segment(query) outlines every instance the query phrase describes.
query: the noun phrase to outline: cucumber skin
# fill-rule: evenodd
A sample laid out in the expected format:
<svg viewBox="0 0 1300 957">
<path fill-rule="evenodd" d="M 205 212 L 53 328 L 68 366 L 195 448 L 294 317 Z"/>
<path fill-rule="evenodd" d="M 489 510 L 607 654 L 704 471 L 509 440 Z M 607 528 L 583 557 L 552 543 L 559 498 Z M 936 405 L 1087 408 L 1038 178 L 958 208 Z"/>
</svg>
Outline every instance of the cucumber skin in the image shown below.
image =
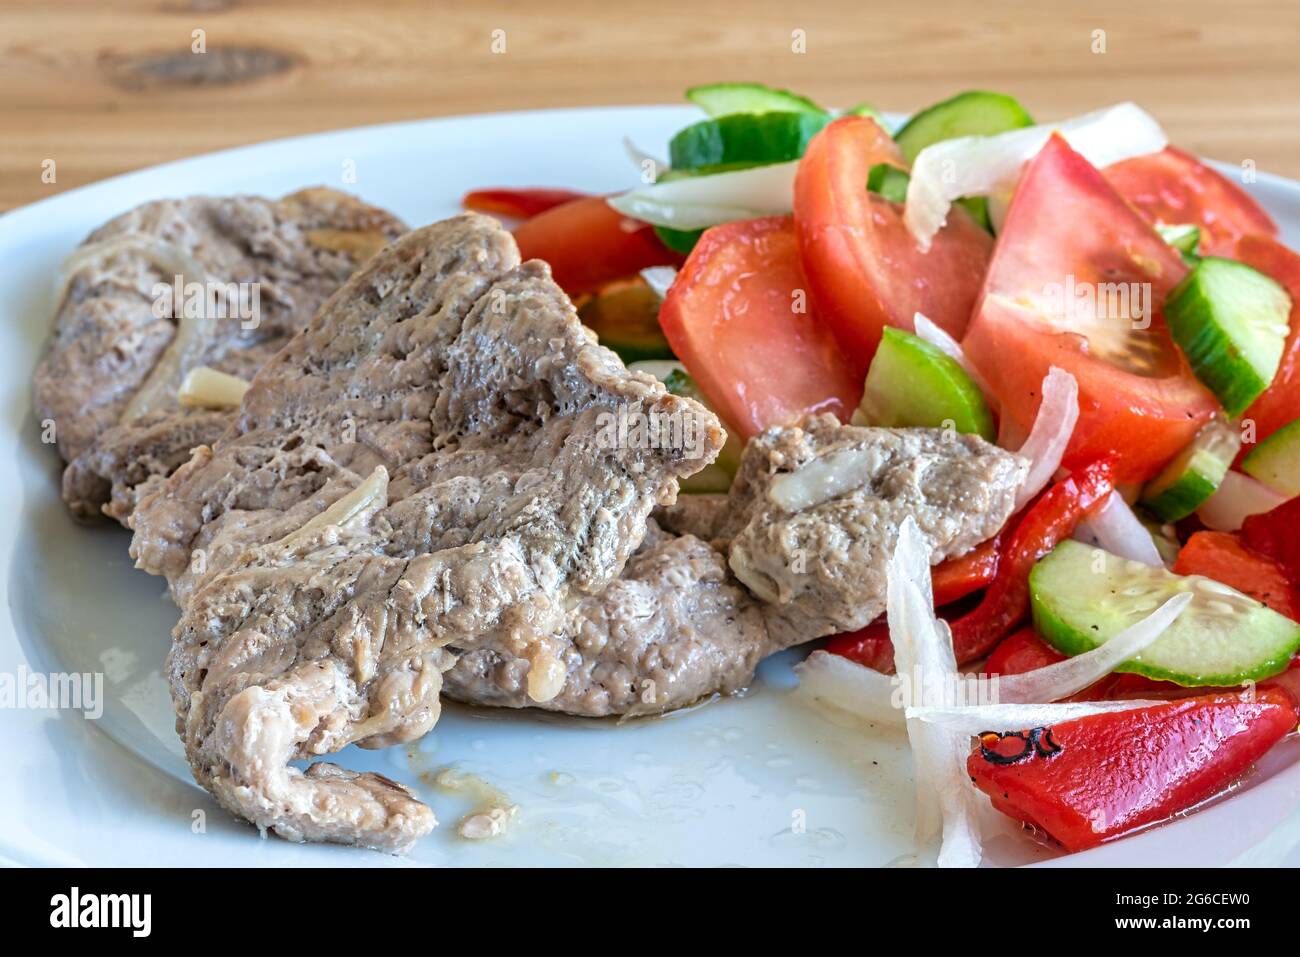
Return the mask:
<svg viewBox="0 0 1300 957">
<path fill-rule="evenodd" d="M 954 422 L 959 433 L 978 435 L 992 443 L 997 436 L 991 412 L 979 390 L 957 363 L 940 350 L 911 333 L 887 326 L 873 362 L 895 360 L 894 378 L 917 382 L 919 377 L 916 362 L 924 362 L 929 369 L 925 379 L 932 382 L 936 378 L 942 378 L 965 407 L 946 416 Z M 893 401 L 886 413 L 868 416 L 874 423 L 889 427 L 941 427 L 942 423 L 924 422 L 897 414 L 897 397 L 882 396 Z M 860 409 L 873 404 L 873 385 L 878 385 L 881 373 L 888 375 L 891 370 L 881 367 L 874 383 L 870 367 L 864 386 L 864 395 Z M 910 369 L 899 369 L 897 363 L 912 365 Z M 923 388 L 929 383 L 922 380 L 919 384 Z"/>
<path fill-rule="evenodd" d="M 1279 428 L 1248 454 L 1241 462 L 1241 470 L 1279 492 L 1291 497 L 1300 496 L 1300 417 Z M 1281 475 L 1282 481 L 1278 482 L 1275 476 Z"/>
<path fill-rule="evenodd" d="M 765 165 L 799 159 L 812 137 L 828 123 L 830 118 L 823 114 L 784 112 L 772 112 L 763 114 L 735 114 L 703 120 L 680 130 L 669 141 L 669 164 L 673 170 L 712 170 L 737 164 Z"/>
<path fill-rule="evenodd" d="M 1198 322 L 1195 316 L 1214 313 L 1211 302 L 1197 281 L 1200 268 L 1216 268 L 1219 263 L 1247 269 L 1251 268 L 1230 260 L 1206 257 L 1167 295 L 1164 312 L 1171 335 L 1190 363 L 1198 379 L 1215 393 L 1229 418 L 1237 418 L 1269 387 L 1272 378 L 1265 380 L 1242 354 L 1227 334 L 1218 328 L 1217 322 Z"/>
<path fill-rule="evenodd" d="M 703 233 L 704 229 L 690 230 L 683 230 L 673 229 L 669 227 L 655 226 L 654 230 L 660 241 L 672 251 L 688 256 L 693 250 Z"/>
<path fill-rule="evenodd" d="M 1215 482 L 1198 472 L 1190 470 L 1175 482 L 1158 494 L 1149 498 L 1144 497 L 1141 501 L 1161 522 L 1167 523 L 1180 521 L 1190 515 L 1216 491 L 1219 483 Z"/>
<path fill-rule="evenodd" d="M 1293 623 L 1295 627 L 1289 646 L 1250 669 L 1229 674 L 1205 675 L 1190 675 L 1176 672 L 1140 661 L 1127 661 L 1116 667 L 1114 671 L 1137 674 L 1157 680 L 1169 681 L 1185 687 L 1234 687 L 1248 681 L 1260 681 L 1279 674 L 1287 669 L 1296 651 L 1300 649 L 1300 624 Z M 1071 657 L 1090 651 L 1099 646 L 1103 642 L 1090 641 L 1087 633 L 1068 624 L 1051 607 L 1042 582 L 1046 558 L 1037 563 L 1031 571 L 1029 578 L 1030 599 L 1033 623 L 1038 634 L 1058 651 Z"/>
</svg>

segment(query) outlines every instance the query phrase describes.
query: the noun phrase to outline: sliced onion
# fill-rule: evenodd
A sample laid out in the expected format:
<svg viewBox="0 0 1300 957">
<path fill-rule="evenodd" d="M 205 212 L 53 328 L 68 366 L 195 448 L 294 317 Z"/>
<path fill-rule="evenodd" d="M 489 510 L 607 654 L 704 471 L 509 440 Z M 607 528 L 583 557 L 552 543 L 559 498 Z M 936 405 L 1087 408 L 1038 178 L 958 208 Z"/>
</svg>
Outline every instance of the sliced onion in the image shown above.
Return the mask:
<svg viewBox="0 0 1300 957">
<path fill-rule="evenodd" d="M 920 691 L 922 705 L 943 707 L 955 705 L 958 677 L 950 629 L 934 615 L 930 567 L 931 546 L 910 516 L 899 529 L 896 547 L 887 568 L 887 616 L 895 651 L 896 672 L 901 679 Z M 964 740 L 941 729 L 908 720 L 907 729 L 913 755 L 917 793 L 916 834 L 918 845 L 928 845 L 937 835 L 943 837 L 937 861 L 940 867 L 978 866 L 982 853 L 979 817 L 980 798 L 964 770 L 968 749 Z"/>
<path fill-rule="evenodd" d="M 669 289 L 677 277 L 677 270 L 670 266 L 656 266 L 641 270 L 640 274 L 650 288 L 661 300 L 665 298 Z"/>
<path fill-rule="evenodd" d="M 609 199 L 610 206 L 627 216 L 656 225 L 678 229 L 697 229 L 732 221 L 790 212 L 793 204 L 793 186 L 798 160 L 728 172 L 671 180 L 639 188 Z"/>
<path fill-rule="evenodd" d="M 902 727 L 904 721 L 904 711 L 894 702 L 895 684 L 893 677 L 857 663 L 842 656 L 823 651 L 815 651 L 803 662 L 794 667 L 800 681 L 798 694 L 868 722 Z"/>
<path fill-rule="evenodd" d="M 1153 118 L 1134 104 L 1126 102 L 1066 121 L 1020 129 L 991 136 L 970 136 L 941 141 L 922 150 L 913 163 L 906 198 L 904 221 L 922 249 L 928 249 L 933 236 L 944 226 L 952 202 L 961 197 L 995 195 L 1013 190 L 1025 163 L 1036 155 L 1053 133 L 1060 132 L 1070 145 L 1098 169 L 1123 159 L 1159 151 L 1167 145 L 1165 134 Z"/>
<path fill-rule="evenodd" d="M 1077 381 L 1071 374 L 1053 366 L 1042 382 L 1042 399 L 1030 435 L 1017 453 L 1030 461 L 1029 473 L 1017 496 L 1016 507 L 1017 511 L 1047 485 L 1057 471 L 1073 433 L 1079 414 Z"/>
<path fill-rule="evenodd" d="M 958 363 L 980 390 L 987 400 L 991 400 L 993 394 L 987 382 L 966 355 L 960 344 L 949 334 L 921 312 L 915 312 L 914 317 L 914 330 L 918 337 L 937 348 Z"/>
<path fill-rule="evenodd" d="M 629 136 L 624 136 L 623 143 L 625 151 L 634 164 L 644 172 L 647 162 L 655 172 L 656 179 L 669 170 L 669 166 L 667 162 L 661 160 L 638 147 Z"/>
<path fill-rule="evenodd" d="M 112 256 L 123 253 L 143 257 L 160 275 L 164 281 L 171 282 L 175 276 L 182 276 L 184 282 L 206 283 L 205 271 L 189 253 L 174 244 L 155 235 L 139 232 L 122 232 L 97 241 L 84 243 L 78 247 L 64 260 L 56 281 L 54 302 L 56 310 L 60 307 L 76 275 L 88 268 L 98 268 Z"/>
<path fill-rule="evenodd" d="M 1095 649 L 1059 662 L 1016 675 L 996 676 L 998 702 L 1017 703 L 1042 703 L 1055 701 L 1081 691 L 1112 672 L 1121 664 L 1137 656 L 1165 632 L 1182 613 L 1193 598 L 1192 593 L 1182 593 L 1170 599 L 1147 617 L 1125 629 Z"/>
<path fill-rule="evenodd" d="M 1235 531 L 1240 529 L 1245 519 L 1251 515 L 1269 512 L 1288 500 L 1267 486 L 1242 473 L 1229 470 L 1217 490 L 1197 510 L 1196 514 L 1208 528 L 1218 531 Z"/>
<path fill-rule="evenodd" d="M 945 707 L 909 707 L 906 711 L 907 720 L 936 726 L 954 734 L 970 737 L 989 731 L 1027 730 L 1037 727 L 1047 727 L 1064 722 L 1101 714 L 1129 711 L 1169 703 L 1159 701 L 1134 699 L 1125 701 L 1009 704 Z"/>
<path fill-rule="evenodd" d="M 1121 494 L 1117 491 L 1112 491 L 1103 505 L 1077 527 L 1074 539 L 1095 545 L 1112 554 L 1156 567 L 1163 567 L 1163 562 L 1151 533 L 1141 522 Z"/>
</svg>

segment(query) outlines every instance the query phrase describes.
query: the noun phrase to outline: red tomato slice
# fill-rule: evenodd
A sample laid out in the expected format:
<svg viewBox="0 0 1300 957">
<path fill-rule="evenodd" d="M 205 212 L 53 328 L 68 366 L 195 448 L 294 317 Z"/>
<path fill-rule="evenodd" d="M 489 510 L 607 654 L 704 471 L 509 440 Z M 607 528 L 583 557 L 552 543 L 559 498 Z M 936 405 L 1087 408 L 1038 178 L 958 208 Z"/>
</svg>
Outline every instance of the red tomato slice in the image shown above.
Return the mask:
<svg viewBox="0 0 1300 957">
<path fill-rule="evenodd" d="M 588 194 L 561 188 L 512 188 L 505 187 L 470 191 L 462 200 L 463 207 L 470 210 L 527 219 L 561 205 L 586 197 Z"/>
<path fill-rule="evenodd" d="M 1300 622 L 1300 595 L 1285 568 L 1275 560 L 1250 548 L 1235 534 L 1202 530 L 1192 535 L 1180 551 L 1172 571 L 1180 575 L 1201 575 L 1226 584 L 1256 599 L 1278 613 Z"/>
<path fill-rule="evenodd" d="M 661 308 L 660 323 L 670 345 L 720 416 L 748 438 L 773 425 L 792 423 L 810 412 L 830 412 L 846 422 L 861 395 L 862 383 L 851 372 L 831 332 L 807 306 L 804 280 L 791 217 L 769 217 L 720 225 L 705 231 L 680 271 Z"/>
<path fill-rule="evenodd" d="M 549 262 L 554 280 L 571 296 L 592 292 L 612 281 L 630 276 L 650 266 L 677 264 L 681 259 L 660 242 L 649 224 L 627 218 L 610 207 L 602 196 L 591 196 L 554 206 L 515 227 L 514 234 L 522 259 L 540 259 Z"/>
<path fill-rule="evenodd" d="M 1174 147 L 1168 147 L 1161 152 L 1137 157 L 1111 165 L 1104 170 L 1106 180 L 1149 221 L 1173 225 L 1198 225 L 1202 227 L 1201 250 L 1206 255 L 1231 256 L 1239 239 L 1250 234 L 1277 236 L 1278 228 L 1271 218 L 1245 191 L 1194 157 Z"/>
<path fill-rule="evenodd" d="M 1236 247 L 1235 258 L 1273 278 L 1285 288 L 1291 297 L 1290 332 L 1279 368 L 1270 387 L 1245 411 L 1243 419 L 1255 421 L 1256 441 L 1262 441 L 1283 425 L 1300 416 L 1300 255 L 1272 239 L 1260 236 L 1244 237 Z M 1242 454 L 1247 454 L 1250 448 L 1243 448 Z"/>
<path fill-rule="evenodd" d="M 982 735 L 980 745 L 968 758 L 967 769 L 976 786 L 990 796 L 997 810 L 1041 828 L 1072 852 L 1092 847 L 1143 826 L 1162 821 L 1223 790 L 1297 725 L 1297 713 L 1289 694 L 1277 688 L 1258 688 L 1255 697 L 1240 694 L 1199 696 L 1125 712 L 1094 715 L 1043 728 Z"/>
<path fill-rule="evenodd" d="M 992 238 L 956 206 L 928 252 L 922 253 L 902 222 L 902 207 L 866 190 L 869 169 L 881 162 L 907 169 L 898 147 L 873 119 L 853 116 L 835 120 L 812 139 L 799 166 L 795 186 L 794 208 L 801 256 L 817 309 L 834 331 L 849 357 L 853 375 L 861 383 L 886 325 L 912 331 L 914 313 L 920 311 L 958 339 L 962 336 L 978 293 L 992 246 Z"/>
<path fill-rule="evenodd" d="M 1067 465 L 1116 454 L 1118 481 L 1146 480 L 1189 442 L 1218 406 L 1213 396 L 1196 381 L 1168 333 L 1159 310 L 1167 293 L 1187 272 L 1178 254 L 1108 186 L 1102 175 L 1055 135 L 1025 169 L 1003 225 L 976 312 L 962 344 L 1009 414 L 1026 430 L 1032 424 L 1040 399 L 1041 382 L 1052 365 L 1073 373 L 1079 385 L 1080 417 L 1067 453 Z"/>
</svg>

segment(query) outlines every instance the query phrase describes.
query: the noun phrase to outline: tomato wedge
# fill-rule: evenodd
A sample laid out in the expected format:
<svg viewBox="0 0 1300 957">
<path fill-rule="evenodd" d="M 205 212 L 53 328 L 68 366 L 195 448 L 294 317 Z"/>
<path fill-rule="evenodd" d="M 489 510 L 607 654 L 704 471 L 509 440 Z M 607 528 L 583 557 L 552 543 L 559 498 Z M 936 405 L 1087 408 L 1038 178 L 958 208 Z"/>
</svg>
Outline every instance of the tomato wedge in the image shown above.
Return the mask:
<svg viewBox="0 0 1300 957">
<path fill-rule="evenodd" d="M 1277 236 L 1278 228 L 1265 211 L 1241 188 L 1191 155 L 1171 146 L 1159 152 L 1122 161 L 1105 168 L 1103 174 L 1116 191 L 1150 221 L 1173 225 L 1198 225 L 1202 229 L 1201 250 L 1205 255 L 1232 256 L 1238 240 L 1247 235 Z"/>
<path fill-rule="evenodd" d="M 786 216 L 727 223 L 705 231 L 673 283 L 660 311 L 660 323 L 671 347 L 722 419 L 748 438 L 773 425 L 790 424 L 809 412 L 830 412 L 846 422 L 861 395 L 862 383 L 850 370 L 832 334 L 808 306 L 802 291 L 806 289 L 791 218 Z"/>
<path fill-rule="evenodd" d="M 522 259 L 540 259 L 549 263 L 555 280 L 571 297 L 593 292 L 612 281 L 634 275 L 642 269 L 659 265 L 676 265 L 681 257 L 662 245 L 651 225 L 627 218 L 610 207 L 602 196 L 589 196 L 554 206 L 515 227 L 514 234 Z"/>
<path fill-rule="evenodd" d="M 1255 422 L 1256 441 L 1262 441 L 1283 425 L 1300 416 L 1300 255 L 1280 243 L 1263 236 L 1247 236 L 1236 246 L 1235 258 L 1270 276 L 1282 285 L 1291 296 L 1290 330 L 1280 365 L 1271 385 L 1245 412 L 1243 418 Z M 1247 454 L 1251 449 L 1243 447 L 1242 454 Z"/>
<path fill-rule="evenodd" d="M 1093 847 L 1135 829 L 1164 820 L 1223 790 L 1297 725 L 1295 703 L 1284 690 L 1260 687 L 1255 694 L 1204 695 L 1123 712 L 1097 714 L 1044 728 L 1014 729 L 981 735 L 980 744 L 968 758 L 967 769 L 976 786 L 989 795 L 998 811 L 1043 829 L 1071 852 Z"/>
<path fill-rule="evenodd" d="M 1287 571 L 1279 562 L 1249 547 L 1235 534 L 1202 530 L 1192 535 L 1180 551 L 1172 571 L 1180 575 L 1199 575 L 1216 580 L 1256 599 L 1283 616 L 1300 622 L 1300 594 Z"/>
<path fill-rule="evenodd" d="M 864 188 L 872 166 L 883 163 L 906 169 L 902 155 L 888 134 L 871 118 L 851 115 L 832 122 L 812 139 L 799 166 L 795 185 L 794 208 L 801 257 L 817 310 L 834 331 L 849 358 L 854 378 L 861 383 L 886 325 L 912 331 L 914 313 L 920 311 L 958 339 L 962 335 L 976 299 L 992 247 L 992 239 L 962 210 L 955 207 L 928 252 L 922 253 L 902 222 L 902 207 Z"/>
<path fill-rule="evenodd" d="M 588 194 L 561 188 L 503 188 L 478 189 L 467 193 L 462 201 L 463 207 L 470 210 L 527 219 L 561 205 L 586 197 Z"/>
<path fill-rule="evenodd" d="M 1300 496 L 1287 501 L 1267 513 L 1252 515 L 1245 519 L 1240 534 L 1243 541 L 1248 547 L 1277 561 L 1296 582 L 1300 582 L 1300 534 L 1296 534 L 1300 526 Z"/>
<path fill-rule="evenodd" d="M 979 302 L 963 343 L 966 353 L 988 381 L 1004 409 L 1022 428 L 1029 428 L 1037 412 L 1042 379 L 1053 365 L 1072 373 L 1079 384 L 1080 417 L 1067 453 L 1067 465 L 1117 453 L 1117 481 L 1146 480 L 1187 444 L 1218 407 L 1215 399 L 1195 378 L 1168 333 L 1159 310 L 1167 293 L 1187 271 L 1177 253 L 1117 195 L 1100 174 L 1060 137 L 1055 135 L 1026 167 L 1004 222 Z"/>
</svg>

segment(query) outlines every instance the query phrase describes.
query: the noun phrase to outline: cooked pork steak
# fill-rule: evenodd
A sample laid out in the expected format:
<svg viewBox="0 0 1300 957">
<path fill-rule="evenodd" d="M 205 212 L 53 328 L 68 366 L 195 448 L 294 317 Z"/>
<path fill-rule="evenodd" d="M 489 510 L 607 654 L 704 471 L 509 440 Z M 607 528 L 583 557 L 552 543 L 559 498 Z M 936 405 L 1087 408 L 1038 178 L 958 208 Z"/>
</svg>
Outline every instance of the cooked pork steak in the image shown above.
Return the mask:
<svg viewBox="0 0 1300 957">
<path fill-rule="evenodd" d="M 190 447 L 214 440 L 225 425 L 212 410 L 182 410 L 174 400 L 181 375 L 202 364 L 247 379 L 299 329 L 364 259 L 405 230 L 392 215 L 338 191 L 315 187 L 275 201 L 251 196 L 205 197 L 149 202 L 97 228 L 69 259 L 58 305 L 52 347 L 35 374 L 35 412 L 41 420 L 53 420 L 60 453 L 70 464 L 64 480 L 64 497 L 75 513 L 92 517 L 107 503 L 107 514 L 124 521 L 138 496 L 138 486 L 165 475 L 187 458 Z M 185 291 L 192 284 L 215 297 L 206 302 Z"/>
<path fill-rule="evenodd" d="M 512 237 L 486 217 L 464 216 L 408 234 L 370 261 L 256 377 L 231 428 L 146 496 L 134 512 L 132 553 L 144 569 L 166 575 L 182 612 L 167 665 L 182 737 L 196 777 L 229 809 L 290 839 L 339 841 L 400 850 L 433 826 L 432 813 L 401 787 L 377 775 L 353 775 L 320 763 L 304 774 L 288 764 L 354 743 L 374 747 L 414 739 L 434 725 L 443 670 L 487 644 L 529 663 L 524 685 L 532 701 L 544 702 L 565 691 L 562 633 L 568 608 L 609 585 L 643 537 L 652 507 L 673 502 L 679 480 L 711 462 L 724 440 L 718 421 L 700 405 L 669 394 L 651 377 L 628 373 L 614 354 L 597 345 L 541 262 L 519 263 Z"/>
</svg>

